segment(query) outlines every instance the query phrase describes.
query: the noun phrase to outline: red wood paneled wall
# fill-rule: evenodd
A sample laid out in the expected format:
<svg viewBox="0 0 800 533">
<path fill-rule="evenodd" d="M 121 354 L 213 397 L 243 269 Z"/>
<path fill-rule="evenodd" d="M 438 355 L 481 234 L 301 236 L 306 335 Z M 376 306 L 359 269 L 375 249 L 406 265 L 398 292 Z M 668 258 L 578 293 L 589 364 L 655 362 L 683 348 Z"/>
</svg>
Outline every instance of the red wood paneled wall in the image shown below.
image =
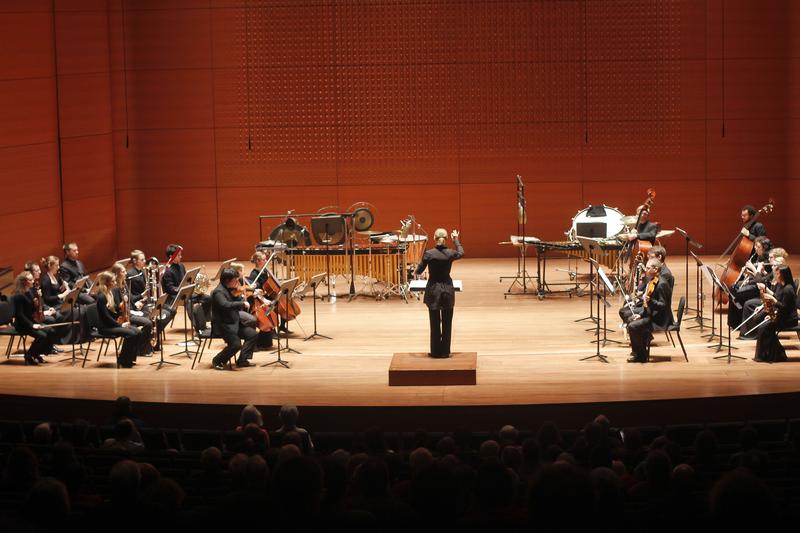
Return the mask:
<svg viewBox="0 0 800 533">
<path fill-rule="evenodd" d="M 516 231 L 514 175 L 524 176 L 530 209 L 529 232 L 545 239 L 561 239 L 576 212 L 591 203 L 606 203 L 631 213 L 650 186 L 657 189 L 654 217 L 666 227 L 685 227 L 712 252 L 721 251 L 738 229 L 738 210 L 744 203 L 763 204 L 770 195 L 777 197 L 777 211 L 766 220 L 771 236 L 790 247 L 787 213 L 798 204 L 800 165 L 791 149 L 797 136 L 794 90 L 798 45 L 792 31 L 799 11 L 792 1 L 723 0 L 515 1 L 436 0 L 411 2 L 220 0 L 58 0 L 56 10 L 64 181 L 64 232 L 83 241 L 83 253 L 100 254 L 110 246 L 120 255 L 137 246 L 160 256 L 169 241 L 184 243 L 188 260 L 247 256 L 258 236 L 256 215 L 366 202 L 376 205 L 378 229 L 393 229 L 411 212 L 427 229 L 460 227 L 470 256 L 508 255 L 513 252 L 496 244 Z M 1 73 L 30 68 L 37 50 L 44 50 L 39 72 L 14 74 L 11 79 L 43 79 L 38 90 L 53 93 L 52 40 L 32 39 L 36 15 L 25 32 L 16 21 L 0 37 L 21 51 Z M 15 87 L 0 95 L 0 110 L 21 108 L 11 100 L 35 98 L 36 90 Z M 19 120 L 18 131 L 0 124 L 0 147 L 30 135 L 30 120 Z M 46 109 L 51 145 L 54 140 L 53 109 Z M 72 191 L 76 179 L 92 184 Z"/>
</svg>

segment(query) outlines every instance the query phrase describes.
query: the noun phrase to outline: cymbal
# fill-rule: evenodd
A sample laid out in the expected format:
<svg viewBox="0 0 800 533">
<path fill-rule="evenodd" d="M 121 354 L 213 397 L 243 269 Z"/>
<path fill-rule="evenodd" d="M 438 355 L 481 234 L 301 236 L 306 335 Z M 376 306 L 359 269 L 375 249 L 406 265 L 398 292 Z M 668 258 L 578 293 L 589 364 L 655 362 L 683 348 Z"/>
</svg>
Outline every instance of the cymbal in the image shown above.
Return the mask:
<svg viewBox="0 0 800 533">
<path fill-rule="evenodd" d="M 365 230 L 363 231 L 359 231 L 357 232 L 358 234 L 371 236 L 378 235 L 384 235 L 390 233 L 390 232 L 383 231 Z"/>
<path fill-rule="evenodd" d="M 676 230 L 661 230 L 657 233 L 656 238 L 668 237 L 674 234 Z"/>
<path fill-rule="evenodd" d="M 623 224 L 623 225 L 630 226 L 635 225 L 637 221 L 638 217 L 639 216 L 633 215 L 629 215 L 627 216 L 623 216 L 621 220 Z"/>
</svg>

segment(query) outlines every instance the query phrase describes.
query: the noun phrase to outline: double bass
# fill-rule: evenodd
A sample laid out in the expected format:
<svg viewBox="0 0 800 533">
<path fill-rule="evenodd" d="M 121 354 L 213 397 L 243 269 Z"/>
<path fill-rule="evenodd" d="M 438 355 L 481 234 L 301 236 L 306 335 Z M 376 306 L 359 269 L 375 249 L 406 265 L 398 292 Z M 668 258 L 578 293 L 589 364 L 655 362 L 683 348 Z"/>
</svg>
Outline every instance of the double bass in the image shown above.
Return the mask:
<svg viewBox="0 0 800 533">
<path fill-rule="evenodd" d="M 648 253 L 652 246 L 651 242 L 638 239 L 627 242 L 620 256 L 629 259 L 629 276 L 628 287 L 630 293 L 638 286 L 637 263 L 644 263 Z M 638 213 L 634 229 L 638 229 L 641 223 L 642 215 L 645 211 L 649 212 L 652 207 L 656 193 L 655 189 L 649 188 L 647 191 L 647 197 Z"/>
<path fill-rule="evenodd" d="M 722 255 L 731 254 L 724 271 L 719 279 L 728 287 L 732 286 L 740 277 L 743 268 L 752 255 L 754 246 L 754 242 L 740 233 L 734 239 Z M 762 213 L 768 213 L 773 211 L 774 207 L 774 201 L 771 197 L 767 204 L 760 209 L 744 226 L 748 230 L 755 224 Z M 714 301 L 718 303 L 721 301 L 724 304 L 728 303 L 728 297 L 726 293 L 718 291 L 715 286 L 714 295 Z"/>
</svg>

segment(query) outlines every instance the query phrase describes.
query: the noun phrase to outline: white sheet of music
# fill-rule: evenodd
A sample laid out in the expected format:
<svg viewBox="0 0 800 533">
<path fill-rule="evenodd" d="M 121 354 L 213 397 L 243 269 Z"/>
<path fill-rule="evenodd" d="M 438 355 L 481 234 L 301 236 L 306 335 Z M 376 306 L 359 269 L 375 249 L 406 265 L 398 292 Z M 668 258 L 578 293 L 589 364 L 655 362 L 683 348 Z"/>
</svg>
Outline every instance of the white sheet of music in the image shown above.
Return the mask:
<svg viewBox="0 0 800 533">
<path fill-rule="evenodd" d="M 424 291 L 427 284 L 427 280 L 423 279 L 417 280 L 410 280 L 409 287 L 411 291 Z M 463 291 L 463 285 L 462 280 L 453 280 L 453 284 L 456 291 Z"/>
</svg>

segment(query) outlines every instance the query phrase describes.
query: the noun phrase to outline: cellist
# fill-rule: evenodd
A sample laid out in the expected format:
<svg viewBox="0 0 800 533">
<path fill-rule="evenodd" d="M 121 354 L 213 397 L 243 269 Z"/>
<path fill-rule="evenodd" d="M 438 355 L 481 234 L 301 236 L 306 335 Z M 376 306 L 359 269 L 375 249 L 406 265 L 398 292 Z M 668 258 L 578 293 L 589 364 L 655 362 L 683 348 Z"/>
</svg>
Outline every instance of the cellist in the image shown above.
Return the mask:
<svg viewBox="0 0 800 533">
<path fill-rule="evenodd" d="M 640 205 L 637 209 L 637 214 L 639 218 L 639 225 L 625 237 L 630 241 L 639 240 L 648 241 L 651 245 L 655 245 L 656 238 L 658 231 L 658 225 L 649 220 L 650 211 L 646 205 Z"/>
</svg>

